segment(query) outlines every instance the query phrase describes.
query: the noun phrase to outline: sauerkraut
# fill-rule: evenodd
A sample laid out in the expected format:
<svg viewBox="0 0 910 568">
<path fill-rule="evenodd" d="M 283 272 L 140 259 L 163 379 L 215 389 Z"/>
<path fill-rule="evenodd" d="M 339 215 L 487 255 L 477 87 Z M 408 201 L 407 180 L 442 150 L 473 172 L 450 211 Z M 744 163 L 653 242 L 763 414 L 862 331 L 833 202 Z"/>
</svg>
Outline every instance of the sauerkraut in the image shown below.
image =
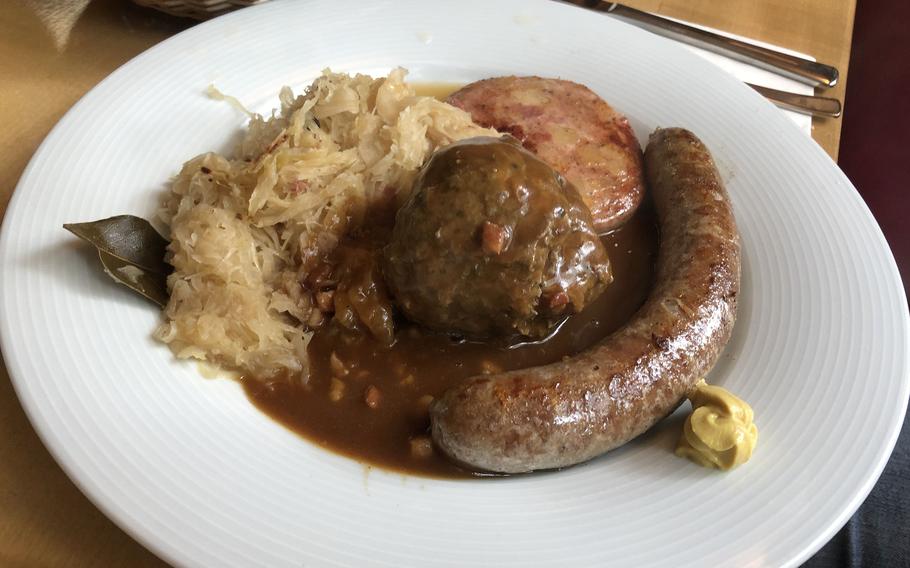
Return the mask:
<svg viewBox="0 0 910 568">
<path fill-rule="evenodd" d="M 155 337 L 168 344 L 178 357 L 201 359 L 260 378 L 280 376 L 307 377 L 307 344 L 314 328 L 322 323 L 322 314 L 305 282 L 319 259 L 330 253 L 345 233 L 363 224 L 375 208 L 404 200 L 418 169 L 436 148 L 464 138 L 497 133 L 473 123 L 468 113 L 430 97 L 416 96 L 413 87 L 405 82 L 405 70 L 397 68 L 384 78 L 325 72 L 299 97 L 284 87 L 279 96 L 281 109 L 268 118 L 253 114 L 233 159 L 209 152 L 187 161 L 171 186 L 159 216 L 170 228 L 169 262 L 175 267 L 168 280 L 170 299 Z"/>
</svg>

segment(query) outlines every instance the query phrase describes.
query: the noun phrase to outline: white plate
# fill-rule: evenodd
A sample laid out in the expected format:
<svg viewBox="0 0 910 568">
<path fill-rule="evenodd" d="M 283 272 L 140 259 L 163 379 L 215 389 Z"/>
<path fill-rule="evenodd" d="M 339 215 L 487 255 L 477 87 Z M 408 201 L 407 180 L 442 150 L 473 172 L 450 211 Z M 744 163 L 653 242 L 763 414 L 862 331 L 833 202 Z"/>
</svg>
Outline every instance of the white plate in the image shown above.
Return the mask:
<svg viewBox="0 0 910 568">
<path fill-rule="evenodd" d="M 432 565 L 793 566 L 814 552 L 847 520 L 874 484 L 894 445 L 909 393 L 907 305 L 895 264 L 876 223 L 850 183 L 825 154 L 771 105 L 726 74 L 673 44 L 587 11 L 551 2 L 470 0 L 453 3 L 377 0 L 364 4 L 328 1 L 272 2 L 197 26 L 146 52 L 110 76 L 67 114 L 39 149 L 14 193 L 0 241 L 2 347 L 18 393 L 41 438 L 79 487 L 118 524 L 162 557 L 178 565 L 213 566 Z M 586 83 L 629 117 L 642 140 L 654 126 L 682 125 L 695 131 L 712 150 L 730 189 L 743 237 L 745 267 L 737 331 L 711 378 L 752 402 L 761 434 L 753 462 L 730 474 L 714 473 L 672 456 L 678 424 L 670 424 L 587 465 L 560 472 L 497 480 L 439 481 L 369 470 L 300 439 L 254 409 L 233 381 L 202 379 L 193 365 L 176 363 L 167 349 L 149 339 L 159 315 L 146 302 L 109 283 L 94 259 L 60 224 L 122 213 L 150 214 L 162 188 L 184 160 L 209 148 L 225 148 L 243 120 L 231 107 L 208 100 L 202 92 L 211 82 L 263 112 L 276 105 L 281 84 L 305 85 L 324 67 L 382 73 L 398 63 L 411 69 L 413 79 L 463 81 L 507 73 L 559 76 Z"/>
</svg>

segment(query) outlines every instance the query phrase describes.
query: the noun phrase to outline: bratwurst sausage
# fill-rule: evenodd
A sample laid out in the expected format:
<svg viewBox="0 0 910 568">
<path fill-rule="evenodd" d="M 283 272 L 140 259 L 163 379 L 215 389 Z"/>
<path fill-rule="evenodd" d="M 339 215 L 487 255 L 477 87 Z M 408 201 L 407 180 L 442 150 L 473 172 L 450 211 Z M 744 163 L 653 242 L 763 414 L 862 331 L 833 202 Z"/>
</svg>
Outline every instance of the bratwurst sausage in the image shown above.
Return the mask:
<svg viewBox="0 0 910 568">
<path fill-rule="evenodd" d="M 592 347 L 567 360 L 555 364 L 471 378 L 443 394 L 430 408 L 433 439 L 439 448 L 455 460 L 478 469 L 509 473 L 564 467 L 583 462 L 629 441 L 675 410 L 693 384 L 712 368 L 733 329 L 740 278 L 740 243 L 731 205 L 710 154 L 698 138 L 685 129 L 659 129 L 651 135 L 644 159 L 645 174 L 658 217 L 660 237 L 655 286 L 644 305 L 626 325 Z"/>
</svg>

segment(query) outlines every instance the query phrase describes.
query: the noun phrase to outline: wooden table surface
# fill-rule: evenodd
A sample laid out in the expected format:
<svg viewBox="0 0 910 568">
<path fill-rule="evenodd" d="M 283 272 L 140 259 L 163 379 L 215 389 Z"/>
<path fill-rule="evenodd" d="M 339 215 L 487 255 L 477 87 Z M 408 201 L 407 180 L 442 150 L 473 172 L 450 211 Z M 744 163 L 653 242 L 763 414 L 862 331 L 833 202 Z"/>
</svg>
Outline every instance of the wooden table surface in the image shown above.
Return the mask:
<svg viewBox="0 0 910 568">
<path fill-rule="evenodd" d="M 78 20 L 65 50 L 59 52 L 37 16 L 20 0 L 5 0 L 0 5 L 0 121 L 4 126 L 0 133 L 0 216 L 4 213 L 15 186 L 30 157 L 55 123 L 83 94 L 121 64 L 150 47 L 193 23 L 134 6 L 122 0 L 94 0 Z M 29 423 L 13 391 L 5 366 L 0 367 L 0 566 L 164 566 L 162 562 L 118 528 L 83 496 L 50 456 Z M 726 0 L 626 0 L 630 5 L 790 48 L 837 66 L 841 73 L 840 84 L 824 94 L 844 99 L 856 0 Z M 840 119 L 815 120 L 812 136 L 836 161 L 841 127 Z"/>
</svg>

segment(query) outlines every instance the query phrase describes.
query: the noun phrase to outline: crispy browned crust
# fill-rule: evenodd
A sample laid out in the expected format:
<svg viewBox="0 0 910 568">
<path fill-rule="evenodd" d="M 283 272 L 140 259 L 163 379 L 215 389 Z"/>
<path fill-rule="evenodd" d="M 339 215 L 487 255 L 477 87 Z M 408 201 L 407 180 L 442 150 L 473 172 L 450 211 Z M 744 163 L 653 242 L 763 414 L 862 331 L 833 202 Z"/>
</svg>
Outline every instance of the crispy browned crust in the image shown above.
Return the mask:
<svg viewBox="0 0 910 568">
<path fill-rule="evenodd" d="M 579 191 L 592 213 L 596 229 L 601 232 L 615 228 L 627 220 L 642 201 L 643 190 L 641 149 L 627 119 L 585 86 L 565 80 L 512 76 L 486 79 L 468 85 L 451 95 L 448 102 L 470 112 L 475 122 L 514 135 L 524 146 L 565 176 Z"/>
<path fill-rule="evenodd" d="M 656 130 L 651 136 L 643 164 L 657 213 L 661 235 L 656 284 L 645 304 L 623 328 L 571 359 L 556 364 L 472 378 L 447 392 L 431 406 L 432 434 L 437 445 L 454 459 L 479 469 L 512 473 L 569 466 L 590 459 L 637 437 L 677 407 L 693 383 L 711 369 L 733 330 L 740 279 L 740 249 L 739 238 L 730 202 L 708 150 L 691 132 L 677 128 Z"/>
</svg>

